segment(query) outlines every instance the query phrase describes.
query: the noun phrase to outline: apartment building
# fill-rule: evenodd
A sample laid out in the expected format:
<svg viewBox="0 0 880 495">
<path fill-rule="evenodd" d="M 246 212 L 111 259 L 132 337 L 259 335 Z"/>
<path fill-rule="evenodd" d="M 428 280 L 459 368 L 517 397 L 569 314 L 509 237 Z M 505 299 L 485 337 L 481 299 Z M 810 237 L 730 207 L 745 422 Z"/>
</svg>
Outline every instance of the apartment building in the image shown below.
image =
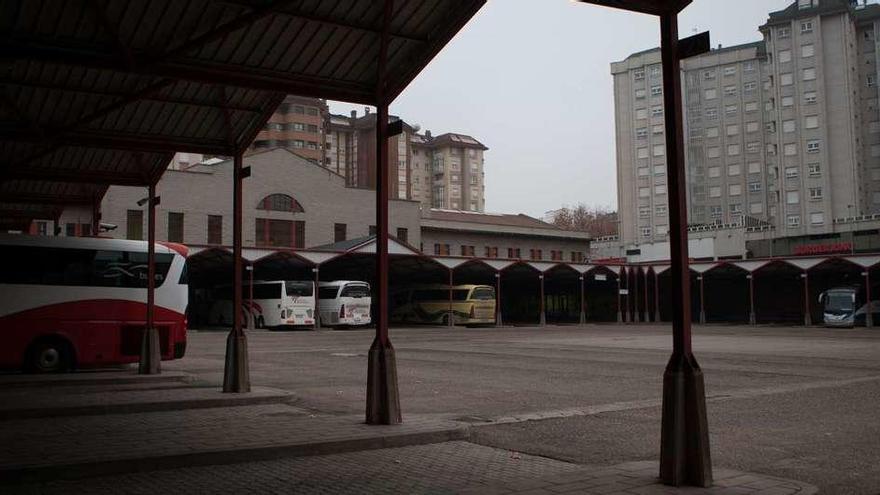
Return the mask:
<svg viewBox="0 0 880 495">
<path fill-rule="evenodd" d="M 435 208 L 479 212 L 485 211 L 483 153 L 487 148 L 471 136 L 449 133 L 434 137 L 429 132 L 423 137 L 428 139 L 423 151 L 430 156 L 431 169 L 430 188 L 425 184 L 422 188 L 430 192 L 431 207 Z"/>
<path fill-rule="evenodd" d="M 259 133 L 250 147 L 250 151 L 255 151 L 278 147 L 289 149 L 301 156 L 315 163 L 324 163 L 324 136 L 325 132 L 324 123 L 329 113 L 329 109 L 325 101 L 320 99 L 288 95 L 274 112 L 265 126 Z"/>
<path fill-rule="evenodd" d="M 689 221 L 692 225 L 711 224 L 772 227 L 778 236 L 804 236 L 834 233 L 835 219 L 876 213 L 880 205 L 880 115 L 878 110 L 876 29 L 880 28 L 880 7 L 844 0 L 798 0 L 783 11 L 770 13 L 766 24 L 759 28 L 763 41 L 718 49 L 682 62 L 686 143 L 686 167 Z M 612 65 L 615 93 L 619 201 L 622 243 L 626 244 L 663 241 L 668 231 L 662 89 L 659 49 L 637 53 Z"/>
</svg>

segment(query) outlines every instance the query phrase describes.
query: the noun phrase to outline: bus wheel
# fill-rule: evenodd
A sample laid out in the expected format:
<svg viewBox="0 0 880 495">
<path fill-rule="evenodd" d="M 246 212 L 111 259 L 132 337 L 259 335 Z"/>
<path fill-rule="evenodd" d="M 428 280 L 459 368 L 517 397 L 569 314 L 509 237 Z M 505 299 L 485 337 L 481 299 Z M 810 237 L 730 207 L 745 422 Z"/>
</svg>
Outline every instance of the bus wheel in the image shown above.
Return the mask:
<svg viewBox="0 0 880 495">
<path fill-rule="evenodd" d="M 73 364 L 73 350 L 69 343 L 65 340 L 61 338 L 50 338 L 37 339 L 28 349 L 25 359 L 25 367 L 26 371 L 34 373 L 53 373 L 67 371 L 71 369 Z"/>
</svg>

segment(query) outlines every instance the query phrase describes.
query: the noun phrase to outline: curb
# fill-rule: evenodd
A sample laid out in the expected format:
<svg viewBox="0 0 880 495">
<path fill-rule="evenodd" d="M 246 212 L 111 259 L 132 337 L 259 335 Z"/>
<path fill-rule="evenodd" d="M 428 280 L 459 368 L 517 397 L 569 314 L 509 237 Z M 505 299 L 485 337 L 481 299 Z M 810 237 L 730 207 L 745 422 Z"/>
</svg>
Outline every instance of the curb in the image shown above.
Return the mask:
<svg viewBox="0 0 880 495">
<path fill-rule="evenodd" d="M 9 485 L 56 480 L 68 480 L 178 468 L 231 464 L 278 459 L 282 457 L 304 457 L 438 443 L 469 439 L 471 433 L 466 425 L 435 431 L 301 444 L 281 445 L 251 448 L 207 451 L 138 458 L 104 460 L 58 465 L 0 469 L 0 485 Z"/>
<path fill-rule="evenodd" d="M 196 380 L 191 374 L 177 372 L 171 372 L 155 375 L 141 375 L 132 372 L 108 373 L 78 373 L 51 375 L 12 375 L 0 376 L 0 386 L 7 388 L 78 386 L 123 385 L 128 384 L 178 382 L 183 383 L 191 383 Z"/>
<path fill-rule="evenodd" d="M 164 401 L 108 404 L 98 404 L 64 407 L 30 408 L 0 410 L 0 420 L 11 420 L 74 416 L 86 416 L 112 414 L 123 414 L 157 412 L 225 407 L 234 407 L 284 403 L 288 403 L 296 397 L 291 393 L 273 390 L 271 394 L 264 395 L 240 394 L 223 394 L 218 391 L 218 397 L 214 398 L 191 399 Z"/>
</svg>

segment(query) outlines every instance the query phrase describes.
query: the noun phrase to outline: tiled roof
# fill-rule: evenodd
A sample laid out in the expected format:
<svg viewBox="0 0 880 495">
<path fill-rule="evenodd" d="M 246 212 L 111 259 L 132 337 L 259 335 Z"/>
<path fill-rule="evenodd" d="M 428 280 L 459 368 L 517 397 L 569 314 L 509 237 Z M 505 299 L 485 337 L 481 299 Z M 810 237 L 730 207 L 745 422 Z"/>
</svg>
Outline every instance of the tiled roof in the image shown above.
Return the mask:
<svg viewBox="0 0 880 495">
<path fill-rule="evenodd" d="M 561 230 L 555 226 L 533 217 L 522 214 L 503 214 L 481 213 L 452 210 L 432 209 L 424 214 L 423 218 L 427 220 L 472 223 L 490 225 Z"/>
</svg>

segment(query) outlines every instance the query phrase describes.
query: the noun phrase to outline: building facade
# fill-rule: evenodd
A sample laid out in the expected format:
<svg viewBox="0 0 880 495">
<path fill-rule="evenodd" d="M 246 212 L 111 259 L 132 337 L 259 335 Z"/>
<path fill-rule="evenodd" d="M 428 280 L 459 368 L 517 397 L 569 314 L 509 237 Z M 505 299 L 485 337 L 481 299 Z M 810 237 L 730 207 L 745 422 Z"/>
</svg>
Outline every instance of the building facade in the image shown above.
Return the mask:
<svg viewBox="0 0 880 495">
<path fill-rule="evenodd" d="M 319 99 L 288 95 L 269 119 L 264 128 L 258 134 L 250 148 L 251 152 L 271 148 L 282 147 L 293 151 L 300 156 L 316 163 L 323 164 L 325 160 L 324 140 L 325 130 L 324 122 L 329 114 L 329 110 L 326 101 Z"/>
<path fill-rule="evenodd" d="M 689 222 L 693 225 L 728 225 L 771 229 L 777 237 L 833 234 L 839 219 L 875 214 L 880 206 L 880 117 L 878 113 L 876 28 L 880 17 L 880 5 L 861 5 L 848 0 L 798 0 L 783 11 L 770 13 L 767 23 L 759 28 L 763 41 L 719 49 L 682 61 L 686 144 L 686 166 Z M 619 208 L 621 217 L 621 241 L 625 244 L 665 240 L 668 230 L 665 172 L 666 165 L 660 54 L 657 49 L 638 53 L 612 65 L 615 93 Z"/>
</svg>

